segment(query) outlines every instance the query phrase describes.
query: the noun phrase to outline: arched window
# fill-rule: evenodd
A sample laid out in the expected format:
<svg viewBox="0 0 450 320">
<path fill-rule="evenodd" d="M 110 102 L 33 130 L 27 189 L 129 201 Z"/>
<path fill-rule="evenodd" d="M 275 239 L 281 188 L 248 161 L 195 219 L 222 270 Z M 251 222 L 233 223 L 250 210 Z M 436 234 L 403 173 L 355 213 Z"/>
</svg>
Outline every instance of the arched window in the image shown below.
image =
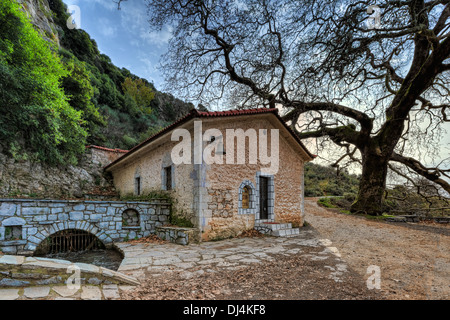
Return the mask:
<svg viewBox="0 0 450 320">
<path fill-rule="evenodd" d="M 126 209 L 122 214 L 122 226 L 125 227 L 139 227 L 140 223 L 139 214 L 136 210 L 132 209 Z"/>
<path fill-rule="evenodd" d="M 250 193 L 251 191 L 249 186 L 245 186 L 242 191 L 242 209 L 249 209 L 250 207 Z"/>
<path fill-rule="evenodd" d="M 252 182 L 248 180 L 244 180 L 240 185 L 239 188 L 239 205 L 238 210 L 239 214 L 255 214 L 256 203 L 255 194 L 255 188 Z"/>
</svg>

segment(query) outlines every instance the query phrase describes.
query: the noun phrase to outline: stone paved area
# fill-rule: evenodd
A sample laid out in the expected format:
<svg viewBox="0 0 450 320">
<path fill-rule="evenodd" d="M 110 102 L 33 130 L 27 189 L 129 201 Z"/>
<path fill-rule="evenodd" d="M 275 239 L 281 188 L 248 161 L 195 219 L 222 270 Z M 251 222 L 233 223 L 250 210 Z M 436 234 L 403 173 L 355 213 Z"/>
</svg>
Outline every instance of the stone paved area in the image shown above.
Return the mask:
<svg viewBox="0 0 450 320">
<path fill-rule="evenodd" d="M 165 244 L 143 243 L 134 244 L 126 243 L 120 243 L 116 245 L 124 252 L 125 257 L 118 271 L 136 278 L 142 281 L 150 277 L 157 277 L 169 272 L 179 272 L 187 279 L 195 275 L 214 271 L 213 269 L 221 268 L 234 270 L 253 264 L 275 259 L 275 255 L 302 255 L 313 260 L 325 260 L 331 257 L 334 265 L 331 264 L 324 269 L 324 275 L 337 282 L 341 282 L 341 277 L 348 271 L 346 263 L 341 259 L 338 249 L 332 246 L 331 240 L 317 238 L 313 230 L 302 229 L 299 236 L 288 238 L 269 237 L 257 238 L 238 238 L 213 242 L 206 242 L 185 246 L 169 243 Z M 71 291 L 65 286 L 8 289 L 0 289 L 0 299 L 84 299 L 88 300 L 105 299 L 119 299 L 124 291 L 133 290 L 133 286 L 102 285 L 100 286 L 82 286 L 80 290 Z M 315 247 L 314 254 L 302 252 L 306 247 Z"/>
</svg>

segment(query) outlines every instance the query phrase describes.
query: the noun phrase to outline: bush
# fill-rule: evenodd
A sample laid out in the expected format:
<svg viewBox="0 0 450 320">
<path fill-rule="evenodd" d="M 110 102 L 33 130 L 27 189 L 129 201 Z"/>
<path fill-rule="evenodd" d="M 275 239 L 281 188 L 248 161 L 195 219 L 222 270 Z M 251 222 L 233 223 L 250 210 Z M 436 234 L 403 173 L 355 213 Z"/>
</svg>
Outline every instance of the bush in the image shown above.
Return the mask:
<svg viewBox="0 0 450 320">
<path fill-rule="evenodd" d="M 2 116 L 0 120 L 0 141 L 7 146 L 9 152 L 29 159 L 43 161 L 51 164 L 76 163 L 78 155 L 84 152 L 87 133 L 83 126 L 85 122 L 82 118 L 82 113 L 71 107 L 60 84 L 61 80 L 69 74 L 57 55 L 48 42 L 42 39 L 25 14 L 21 11 L 18 3 L 14 1 L 0 1 L 0 8 L 0 72 L 0 112 Z"/>
<path fill-rule="evenodd" d="M 350 202 L 354 202 L 356 198 L 356 194 L 352 193 L 344 193 L 344 199 Z"/>
</svg>

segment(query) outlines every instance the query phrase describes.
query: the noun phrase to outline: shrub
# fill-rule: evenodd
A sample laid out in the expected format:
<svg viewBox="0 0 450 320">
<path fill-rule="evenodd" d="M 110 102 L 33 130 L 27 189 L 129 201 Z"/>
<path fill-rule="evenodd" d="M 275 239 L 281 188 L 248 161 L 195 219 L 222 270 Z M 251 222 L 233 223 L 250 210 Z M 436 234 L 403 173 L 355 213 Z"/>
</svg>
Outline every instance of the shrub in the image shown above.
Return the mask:
<svg viewBox="0 0 450 320">
<path fill-rule="evenodd" d="M 82 112 L 71 107 L 60 84 L 62 79 L 69 74 L 50 43 L 41 38 L 17 2 L 13 1 L 0 1 L 0 72 L 0 114 L 0 141 L 9 147 L 9 153 L 24 154 L 29 153 L 30 159 L 43 161 L 51 164 L 76 163 L 78 155 L 84 152 L 87 133 L 83 126 L 85 122 L 82 118 Z"/>
</svg>

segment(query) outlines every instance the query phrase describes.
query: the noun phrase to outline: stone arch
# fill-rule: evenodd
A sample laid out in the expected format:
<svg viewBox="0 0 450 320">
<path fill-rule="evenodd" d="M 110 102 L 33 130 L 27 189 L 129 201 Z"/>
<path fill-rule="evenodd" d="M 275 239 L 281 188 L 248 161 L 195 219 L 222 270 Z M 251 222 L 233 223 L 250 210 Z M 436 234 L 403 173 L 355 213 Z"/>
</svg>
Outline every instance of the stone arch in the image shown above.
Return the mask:
<svg viewBox="0 0 450 320">
<path fill-rule="evenodd" d="M 239 194 L 238 213 L 241 214 L 255 214 L 256 212 L 256 189 L 253 183 L 249 180 L 245 180 L 240 184 L 239 189 Z M 250 191 L 249 192 L 249 203 L 248 208 L 243 208 L 243 195 L 246 190 Z"/>
<path fill-rule="evenodd" d="M 113 241 L 110 236 L 106 234 L 104 230 L 101 230 L 92 224 L 86 221 L 63 221 L 61 222 L 57 222 L 51 225 L 44 226 L 38 229 L 37 233 L 28 237 L 26 246 L 25 247 L 26 250 L 35 251 L 36 249 L 44 240 L 58 232 L 71 229 L 86 231 L 95 236 L 106 246 L 113 243 Z"/>
</svg>

